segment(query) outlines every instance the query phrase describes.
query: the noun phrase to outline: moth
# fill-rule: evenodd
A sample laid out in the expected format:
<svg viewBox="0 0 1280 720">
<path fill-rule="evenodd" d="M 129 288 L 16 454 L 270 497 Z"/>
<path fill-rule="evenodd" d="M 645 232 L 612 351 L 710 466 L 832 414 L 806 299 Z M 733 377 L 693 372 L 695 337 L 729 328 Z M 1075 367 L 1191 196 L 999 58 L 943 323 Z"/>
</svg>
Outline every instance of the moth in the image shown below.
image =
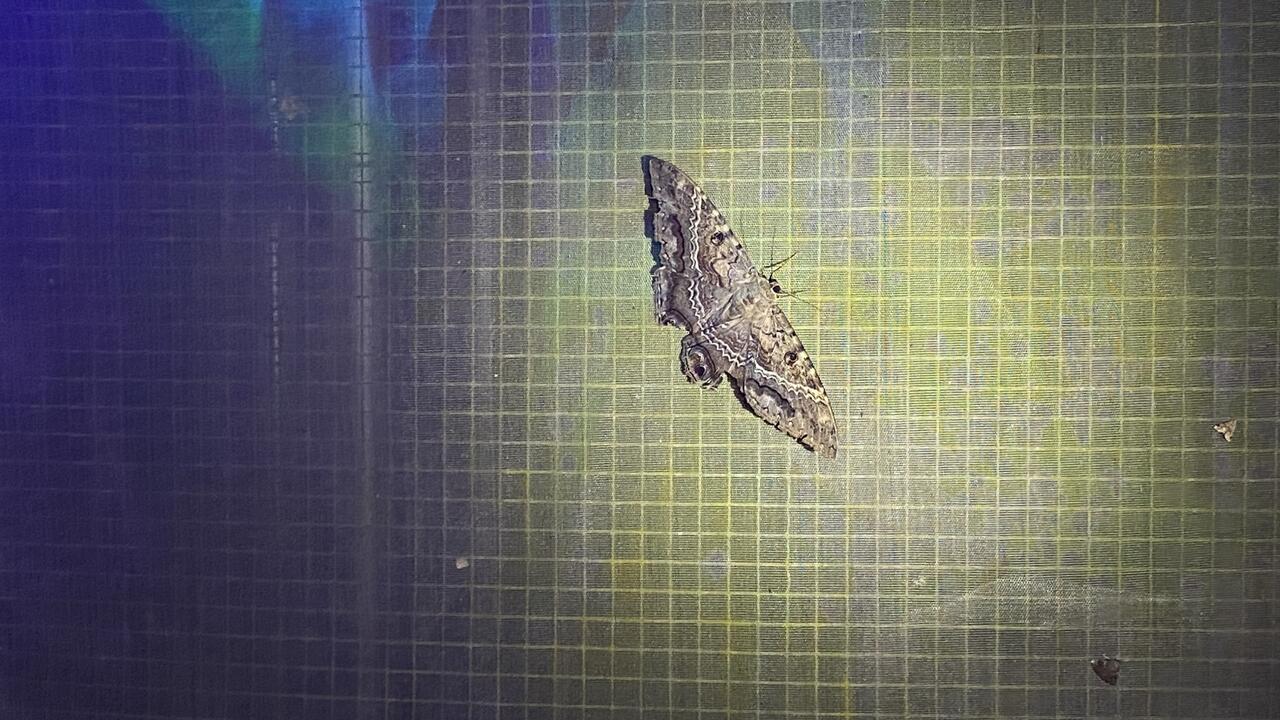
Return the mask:
<svg viewBox="0 0 1280 720">
<path fill-rule="evenodd" d="M 1090 666 L 1098 677 L 1106 683 L 1113 686 L 1117 683 L 1120 666 L 1121 661 L 1103 653 L 1100 657 L 1090 660 Z"/>
<path fill-rule="evenodd" d="M 727 376 L 737 396 L 752 413 L 823 457 L 835 458 L 838 432 L 834 414 L 817 370 L 776 299 L 781 288 L 757 268 L 719 210 L 701 188 L 674 164 L 652 156 L 643 156 L 642 163 L 650 206 L 646 214 L 646 233 L 656 245 L 656 264 L 651 270 L 655 314 L 659 323 L 685 329 L 680 352 L 681 370 L 689 381 L 713 390 Z"/>
<path fill-rule="evenodd" d="M 1221 434 L 1226 442 L 1231 442 L 1237 427 L 1237 420 L 1233 418 L 1214 425 L 1212 429 Z"/>
</svg>

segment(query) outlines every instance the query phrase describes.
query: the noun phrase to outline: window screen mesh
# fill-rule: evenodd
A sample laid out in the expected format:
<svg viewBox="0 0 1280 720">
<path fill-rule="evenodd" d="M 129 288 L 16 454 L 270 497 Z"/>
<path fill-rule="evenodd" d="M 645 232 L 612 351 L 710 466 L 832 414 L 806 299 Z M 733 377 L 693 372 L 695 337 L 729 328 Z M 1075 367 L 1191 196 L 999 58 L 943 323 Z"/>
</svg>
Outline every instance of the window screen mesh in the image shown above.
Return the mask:
<svg viewBox="0 0 1280 720">
<path fill-rule="evenodd" d="M 1266 1 L 539 2 L 21 1 L 0 26 L 0 188 L 0 714 L 28 718 L 1000 717 L 1271 718 L 1280 714 L 1277 458 L 1280 382 L 1280 13 Z M 838 417 L 840 456 L 824 461 L 762 424 L 724 387 L 706 393 L 681 377 L 678 330 L 654 322 L 641 154 L 678 163 L 717 203 L 759 267 L 780 259 L 781 304 L 815 361 Z M 1103 653 L 1122 660 L 1118 684 L 1106 685 L 1089 667 Z M 1213 425 L 1234 418 L 1230 443 Z"/>
</svg>

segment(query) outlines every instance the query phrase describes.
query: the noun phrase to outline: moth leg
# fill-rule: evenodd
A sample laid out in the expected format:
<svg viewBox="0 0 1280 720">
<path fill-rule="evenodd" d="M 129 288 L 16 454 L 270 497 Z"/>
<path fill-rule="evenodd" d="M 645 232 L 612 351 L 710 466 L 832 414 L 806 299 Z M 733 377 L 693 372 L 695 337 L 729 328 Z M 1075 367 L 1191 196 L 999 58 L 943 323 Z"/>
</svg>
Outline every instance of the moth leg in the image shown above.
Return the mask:
<svg viewBox="0 0 1280 720">
<path fill-rule="evenodd" d="M 692 334 L 686 334 L 682 340 L 680 357 L 681 368 L 687 379 L 691 382 L 700 384 L 704 389 L 713 389 L 719 384 L 723 376 L 722 371 L 712 354 L 700 344 Z"/>
</svg>

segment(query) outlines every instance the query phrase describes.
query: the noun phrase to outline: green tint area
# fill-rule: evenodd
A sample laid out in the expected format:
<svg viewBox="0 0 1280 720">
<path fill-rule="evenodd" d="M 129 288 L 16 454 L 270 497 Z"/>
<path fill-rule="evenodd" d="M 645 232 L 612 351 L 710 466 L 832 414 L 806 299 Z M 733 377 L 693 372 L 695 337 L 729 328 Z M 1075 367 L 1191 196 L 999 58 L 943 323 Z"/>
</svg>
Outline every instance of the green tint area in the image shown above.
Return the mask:
<svg viewBox="0 0 1280 720">
<path fill-rule="evenodd" d="M 1277 129 L 1273 85 L 1257 86 L 1249 68 L 1280 48 L 1275 20 L 1169 3 L 747 3 L 557 4 L 556 61 L 555 120 L 524 128 L 517 112 L 492 119 L 500 137 L 551 137 L 526 164 L 514 153 L 482 150 L 471 166 L 489 172 L 476 202 L 494 214 L 495 247 L 474 245 L 468 258 L 486 258 L 466 311 L 498 318 L 496 352 L 476 363 L 473 407 L 497 407 L 498 480 L 476 470 L 471 481 L 507 510 L 489 549 L 497 562 L 538 562 L 546 574 L 500 576 L 485 590 L 528 600 L 502 616 L 557 625 L 549 644 L 566 662 L 548 671 L 559 693 L 534 704 L 591 711 L 696 709 L 712 715 L 887 717 L 1264 716 L 1277 702 L 1265 676 L 1277 657 L 1269 622 L 1276 599 L 1277 257 Z M 819 368 L 841 427 L 839 458 L 825 462 L 759 422 L 723 387 L 709 393 L 685 383 L 678 366 L 679 332 L 653 320 L 640 155 L 675 161 L 718 203 L 758 266 L 796 252 L 778 278 L 802 296 L 781 303 Z M 1124 658 L 1120 692 L 1093 677 L 1087 660 L 1103 652 Z M 1230 444 L 1212 428 L 1227 417 L 1240 420 Z M 1207 672 L 1214 652 L 1228 676 Z M 1195 689 L 1173 696 L 1194 675 Z"/>
<path fill-rule="evenodd" d="M 189 37 L 208 54 L 209 59 L 232 91 L 241 94 L 255 94 L 263 92 L 262 37 L 262 0 L 149 0 L 149 4 L 162 13 L 171 24 Z"/>
<path fill-rule="evenodd" d="M 404 138 L 392 137 L 386 118 L 387 103 L 377 93 L 370 66 L 374 58 L 360 56 L 378 42 L 386 43 L 387 26 L 365 27 L 366 42 L 351 56 L 352 43 L 348 41 L 357 18 L 364 17 L 350 6 L 321 0 L 291 0 L 264 6 L 262 0 L 214 0 L 206 3 L 183 0 L 150 0 L 150 5 L 190 40 L 236 101 L 244 104 L 273 144 L 273 151 L 284 152 L 304 168 L 309 178 L 329 184 L 337 192 L 346 194 L 352 171 L 352 155 L 358 142 L 366 144 L 365 152 L 378 159 L 374 164 L 389 177 L 402 175 L 404 162 L 399 156 Z M 439 105 L 439 98 L 432 97 L 423 106 Z M 421 10 L 429 19 L 432 7 Z M 271 28 L 264 36 L 264 22 Z"/>
</svg>

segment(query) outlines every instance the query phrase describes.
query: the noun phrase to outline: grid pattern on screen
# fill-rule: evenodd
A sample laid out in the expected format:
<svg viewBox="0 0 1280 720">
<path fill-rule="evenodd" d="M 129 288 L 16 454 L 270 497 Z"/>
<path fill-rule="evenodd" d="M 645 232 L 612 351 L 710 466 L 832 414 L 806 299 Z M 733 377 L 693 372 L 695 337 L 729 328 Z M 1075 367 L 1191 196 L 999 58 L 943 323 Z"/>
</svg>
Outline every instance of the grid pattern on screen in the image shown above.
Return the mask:
<svg viewBox="0 0 1280 720">
<path fill-rule="evenodd" d="M 1276 341 L 1276 85 L 1258 72 L 1271 65 L 1277 21 L 1258 6 L 1125 3 L 684 3 L 512 5 L 471 22 L 469 141 L 474 237 L 470 284 L 444 299 L 466 305 L 446 335 L 495 321 L 491 356 L 472 346 L 469 407 L 445 404 L 445 427 L 490 417 L 494 431 L 471 434 L 465 483 L 446 491 L 446 503 L 470 511 L 445 529 L 444 585 L 469 599 L 447 618 L 487 637 L 481 662 L 455 671 L 470 683 L 493 704 L 580 713 L 615 712 L 1056 717 L 1083 714 L 1262 717 L 1276 710 L 1274 636 Z M 680 333 L 652 323 L 639 155 L 670 158 L 697 180 L 728 216 L 758 265 L 797 252 L 780 277 L 809 303 L 783 302 L 823 375 L 842 425 L 840 459 L 825 464 L 764 427 L 723 390 L 707 394 L 682 382 L 676 358 Z M 1104 652 L 1125 658 L 1121 692 L 1101 684 L 1086 662 Z M 1227 446 L 1210 426 L 1230 415 L 1249 428 Z M 454 556 L 471 552 L 471 569 L 453 570 Z"/>
<path fill-rule="evenodd" d="M 232 4 L 161 9 L 123 0 L 98 3 L 13 3 L 0 34 L 4 193 L 0 322 L 4 324 L 0 399 L 0 715 L 17 718 L 190 717 L 355 717 L 373 633 L 360 610 L 374 583 L 356 569 L 374 566 L 357 553 L 359 449 L 352 405 L 355 375 L 351 185 L 333 191 L 335 155 L 322 147 L 342 125 L 328 111 L 341 100 L 328 60 L 293 57 L 270 42 L 247 48 L 261 19 Z M 312 38 L 319 47 L 343 47 L 348 36 L 327 25 Z M 322 146 L 305 158 L 299 148 Z"/>
<path fill-rule="evenodd" d="M 21 3 L 0 33 L 0 115 L 15 145 L 0 155 L 6 192 L 0 317 L 0 715 L 19 717 L 1082 717 L 1262 718 L 1279 716 L 1277 458 L 1280 387 L 1280 13 L 1262 0 L 756 2 L 412 2 L 184 3 Z M 653 322 L 640 155 L 676 161 L 723 209 L 758 266 L 786 257 L 784 308 L 819 368 L 841 425 L 839 459 L 824 462 L 761 424 L 724 387 L 705 393 L 680 378 L 677 331 Z M 1119 686 L 1103 685 L 1087 664 L 1103 652 L 1124 659 Z M 1229 416 L 1240 421 L 1230 444 L 1211 427 Z"/>
</svg>

